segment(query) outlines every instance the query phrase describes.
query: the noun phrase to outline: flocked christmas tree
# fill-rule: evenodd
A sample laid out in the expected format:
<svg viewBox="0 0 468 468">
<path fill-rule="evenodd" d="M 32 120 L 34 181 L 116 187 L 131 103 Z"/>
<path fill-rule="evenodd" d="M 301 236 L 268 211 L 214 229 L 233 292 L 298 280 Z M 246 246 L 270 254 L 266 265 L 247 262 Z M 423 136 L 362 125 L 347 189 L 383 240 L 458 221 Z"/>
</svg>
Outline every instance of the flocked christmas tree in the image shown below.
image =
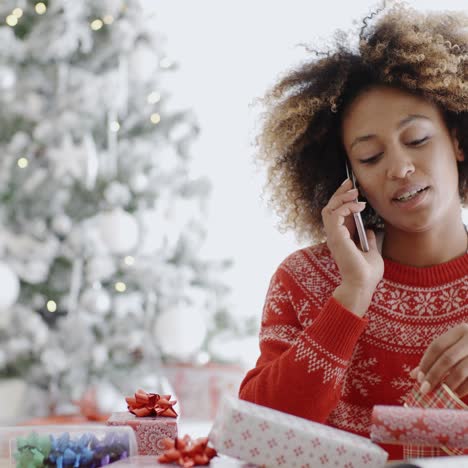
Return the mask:
<svg viewBox="0 0 468 468">
<path fill-rule="evenodd" d="M 205 358 L 209 339 L 224 327 L 233 325 L 225 308 L 226 287 L 218 280 L 228 261 L 205 261 L 197 256 L 204 237 L 203 212 L 209 189 L 206 179 L 191 177 L 189 144 L 198 131 L 192 115 L 186 111 L 172 111 L 160 82 L 174 67 L 162 49 L 163 42 L 136 0 L 52 0 L 48 1 L 8 0 L 0 3 L 0 148 L 0 318 L 0 376 L 18 376 L 33 384 L 28 396 L 41 413 L 53 402 L 60 408 L 93 386 L 110 385 L 121 391 L 136 390 L 135 386 L 154 385 L 161 361 L 172 355 L 184 360 Z"/>
</svg>

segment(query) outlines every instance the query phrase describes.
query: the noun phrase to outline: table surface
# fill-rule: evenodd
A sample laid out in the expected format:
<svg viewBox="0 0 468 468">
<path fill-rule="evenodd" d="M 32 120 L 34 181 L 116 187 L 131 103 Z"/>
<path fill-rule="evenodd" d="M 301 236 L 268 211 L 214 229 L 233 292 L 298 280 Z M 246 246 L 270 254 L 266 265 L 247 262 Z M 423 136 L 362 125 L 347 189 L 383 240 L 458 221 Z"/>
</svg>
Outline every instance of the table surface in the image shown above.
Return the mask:
<svg viewBox="0 0 468 468">
<path fill-rule="evenodd" d="M 179 423 L 179 435 L 182 436 L 188 434 L 193 438 L 206 437 L 211 429 L 212 421 L 205 421 L 180 418 Z M 117 468 L 122 468 L 126 467 L 139 468 L 152 466 L 153 467 L 168 467 L 177 465 L 158 464 L 155 456 L 137 456 L 126 460 L 122 460 L 111 465 Z M 256 466 L 222 455 L 214 458 L 209 465 L 214 468 L 244 468 Z M 0 468 L 12 468 L 9 458 L 0 458 Z M 402 462 L 392 461 L 385 465 L 386 468 L 394 466 Z"/>
</svg>

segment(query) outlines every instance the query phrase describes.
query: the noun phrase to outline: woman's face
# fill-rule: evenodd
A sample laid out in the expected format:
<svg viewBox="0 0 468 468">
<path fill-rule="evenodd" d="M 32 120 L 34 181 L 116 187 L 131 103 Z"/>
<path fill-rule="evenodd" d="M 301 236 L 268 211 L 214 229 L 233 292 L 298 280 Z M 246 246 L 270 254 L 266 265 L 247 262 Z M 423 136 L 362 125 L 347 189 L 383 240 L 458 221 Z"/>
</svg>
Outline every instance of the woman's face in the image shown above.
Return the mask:
<svg viewBox="0 0 468 468">
<path fill-rule="evenodd" d="M 421 98 L 402 91 L 386 87 L 374 87 L 358 96 L 345 112 L 342 128 L 343 142 L 362 193 L 377 213 L 384 219 L 386 224 L 405 231 L 417 232 L 429 229 L 437 223 L 450 221 L 460 216 L 457 162 L 464 159 L 455 136 L 450 133 L 437 106 Z"/>
</svg>

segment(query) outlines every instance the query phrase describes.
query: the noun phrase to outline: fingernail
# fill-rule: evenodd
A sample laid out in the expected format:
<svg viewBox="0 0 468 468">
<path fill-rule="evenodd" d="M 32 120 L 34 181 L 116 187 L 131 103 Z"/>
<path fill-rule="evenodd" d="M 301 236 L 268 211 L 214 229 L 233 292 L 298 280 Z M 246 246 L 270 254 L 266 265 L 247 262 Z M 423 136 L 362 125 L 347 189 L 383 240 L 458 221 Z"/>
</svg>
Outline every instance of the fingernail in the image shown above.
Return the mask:
<svg viewBox="0 0 468 468">
<path fill-rule="evenodd" d="M 424 373 L 421 371 L 419 371 L 417 377 L 417 379 L 418 383 L 422 383 L 424 379 Z"/>
<path fill-rule="evenodd" d="M 350 179 L 348 178 L 346 178 L 342 183 L 341 185 L 343 185 L 347 183 Z"/>
<path fill-rule="evenodd" d="M 411 378 L 416 378 L 417 375 L 419 371 L 419 366 L 415 367 L 409 374 Z"/>
<path fill-rule="evenodd" d="M 428 381 L 424 381 L 421 386 L 420 388 L 420 392 L 423 394 L 424 394 L 428 392 L 430 388 L 430 385 Z"/>
<path fill-rule="evenodd" d="M 365 205 L 366 207 L 366 202 L 360 201 L 356 201 L 359 205 L 364 207 Z"/>
</svg>

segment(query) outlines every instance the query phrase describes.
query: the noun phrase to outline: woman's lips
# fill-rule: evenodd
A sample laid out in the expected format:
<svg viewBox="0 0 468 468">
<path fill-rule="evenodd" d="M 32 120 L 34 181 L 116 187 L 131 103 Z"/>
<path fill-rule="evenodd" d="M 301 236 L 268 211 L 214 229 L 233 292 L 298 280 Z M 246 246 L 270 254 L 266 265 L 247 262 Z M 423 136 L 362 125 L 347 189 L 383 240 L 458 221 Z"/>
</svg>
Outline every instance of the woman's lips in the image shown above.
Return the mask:
<svg viewBox="0 0 468 468">
<path fill-rule="evenodd" d="M 392 196 L 392 200 L 397 201 L 399 201 L 398 198 L 408 193 L 411 193 L 427 189 L 428 187 L 427 185 L 419 184 L 411 184 L 400 188 L 394 192 Z"/>
<path fill-rule="evenodd" d="M 407 209 L 411 209 L 417 207 L 427 198 L 429 190 L 429 187 L 427 187 L 421 191 L 417 193 L 412 197 L 406 200 L 400 200 L 394 199 L 392 200 L 394 204 L 395 204 L 400 208 Z"/>
</svg>

